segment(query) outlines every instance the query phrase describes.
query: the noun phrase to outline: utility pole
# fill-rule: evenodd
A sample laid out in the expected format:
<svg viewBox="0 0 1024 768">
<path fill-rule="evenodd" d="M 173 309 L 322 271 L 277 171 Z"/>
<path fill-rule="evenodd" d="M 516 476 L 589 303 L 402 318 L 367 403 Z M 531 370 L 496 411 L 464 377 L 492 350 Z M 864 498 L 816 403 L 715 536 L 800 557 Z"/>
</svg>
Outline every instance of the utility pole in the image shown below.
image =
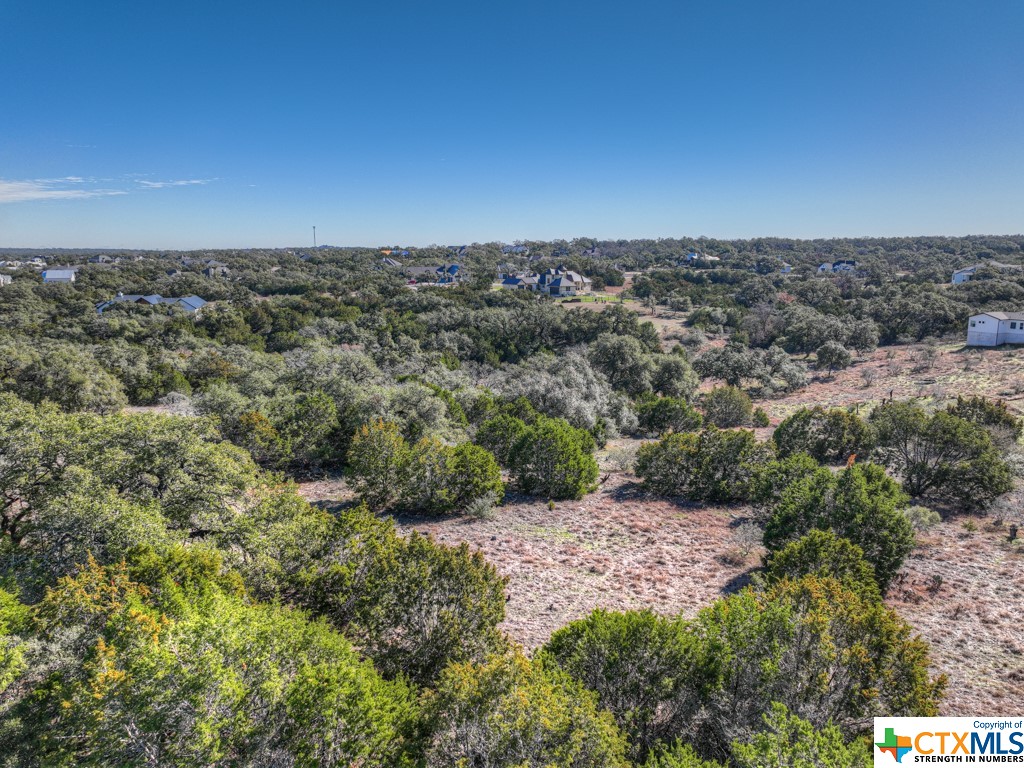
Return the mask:
<svg viewBox="0 0 1024 768">
<path fill-rule="evenodd" d="M 312 227 L 313 231 L 314 248 L 317 247 L 316 238 L 316 229 L 315 225 Z"/>
</svg>

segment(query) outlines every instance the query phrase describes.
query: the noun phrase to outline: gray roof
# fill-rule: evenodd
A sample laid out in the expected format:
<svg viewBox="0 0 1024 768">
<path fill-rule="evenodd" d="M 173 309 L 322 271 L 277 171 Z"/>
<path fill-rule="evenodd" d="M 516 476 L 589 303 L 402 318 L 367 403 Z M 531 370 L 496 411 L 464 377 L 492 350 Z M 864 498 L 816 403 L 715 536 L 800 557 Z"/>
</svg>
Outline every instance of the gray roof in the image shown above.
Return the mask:
<svg viewBox="0 0 1024 768">
<path fill-rule="evenodd" d="M 208 302 L 197 296 L 193 295 L 185 297 L 163 297 L 158 294 L 145 296 L 132 294 L 128 295 L 121 294 L 112 299 L 96 304 L 96 310 L 101 313 L 117 303 L 134 303 L 152 305 L 166 304 L 179 307 L 187 312 L 194 312 L 206 305 Z"/>
<path fill-rule="evenodd" d="M 173 303 L 179 306 L 186 311 L 193 312 L 205 306 L 208 302 L 200 297 L 193 295 L 175 299 L 165 299 L 164 303 Z"/>
<path fill-rule="evenodd" d="M 45 270 L 42 274 L 44 278 L 57 279 L 73 279 L 75 276 L 75 270 L 69 269 L 51 269 L 49 270 Z"/>
<path fill-rule="evenodd" d="M 1024 312 L 1003 312 L 999 311 L 997 312 L 987 312 L 979 313 L 979 315 L 986 315 L 1001 320 L 1024 320 Z"/>
<path fill-rule="evenodd" d="M 957 274 L 967 272 L 972 272 L 985 267 L 990 267 L 1003 270 L 1017 270 L 1024 269 L 1022 265 L 1007 264 L 996 261 L 988 261 L 975 264 L 955 270 L 952 274 Z"/>
</svg>

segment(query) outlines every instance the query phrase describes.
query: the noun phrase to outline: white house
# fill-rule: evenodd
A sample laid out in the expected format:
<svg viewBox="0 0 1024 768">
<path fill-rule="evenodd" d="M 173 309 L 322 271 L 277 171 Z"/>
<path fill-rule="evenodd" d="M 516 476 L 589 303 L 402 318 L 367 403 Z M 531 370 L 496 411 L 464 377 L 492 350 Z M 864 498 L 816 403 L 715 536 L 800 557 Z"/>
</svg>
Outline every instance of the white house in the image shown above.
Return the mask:
<svg viewBox="0 0 1024 768">
<path fill-rule="evenodd" d="M 76 278 L 75 270 L 69 269 L 50 269 L 42 272 L 42 279 L 44 283 L 74 283 Z"/>
<path fill-rule="evenodd" d="M 1024 268 L 1019 265 L 1006 264 L 995 261 L 990 261 L 983 263 L 979 263 L 956 270 L 952 273 L 952 278 L 951 283 L 955 285 L 959 284 L 972 280 L 979 269 L 986 267 L 998 270 L 1002 272 L 1011 271 L 1019 271 Z"/>
<path fill-rule="evenodd" d="M 12 283 L 12 276 L 4 274 L 0 274 L 0 286 L 8 285 Z"/>
<path fill-rule="evenodd" d="M 967 335 L 967 346 L 998 346 L 1004 344 L 1024 344 L 1024 312 L 987 312 L 970 317 Z"/>
<path fill-rule="evenodd" d="M 691 252 L 684 257 L 673 262 L 675 267 L 698 264 L 714 264 L 722 260 L 718 257 L 701 253 Z"/>
</svg>

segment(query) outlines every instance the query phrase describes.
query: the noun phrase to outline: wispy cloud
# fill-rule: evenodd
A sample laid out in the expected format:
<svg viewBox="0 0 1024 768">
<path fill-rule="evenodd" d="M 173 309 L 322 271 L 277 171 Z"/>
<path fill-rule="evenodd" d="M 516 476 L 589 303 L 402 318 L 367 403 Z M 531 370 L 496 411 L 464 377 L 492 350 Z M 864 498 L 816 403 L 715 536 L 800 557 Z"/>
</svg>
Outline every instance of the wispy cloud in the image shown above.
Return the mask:
<svg viewBox="0 0 1024 768">
<path fill-rule="evenodd" d="M 145 188 L 150 189 L 157 189 L 169 187 L 173 187 L 195 185 L 205 185 L 213 179 L 188 179 L 186 180 L 154 181 L 139 180 L 136 183 Z"/>
<path fill-rule="evenodd" d="M 143 190 L 200 185 L 204 185 L 216 179 L 189 179 L 158 181 L 151 181 L 136 178 L 137 174 L 120 178 L 119 182 L 113 179 L 100 179 L 91 177 L 71 176 L 52 178 L 17 180 L 0 179 L 0 204 L 47 200 L 69 200 L 124 195 Z M 122 188 L 111 188 L 111 183 Z"/>
<path fill-rule="evenodd" d="M 90 181 L 80 177 L 67 177 L 60 179 L 8 180 L 0 179 L 0 204 L 30 201 L 45 200 L 80 199 L 127 194 L 126 190 L 89 187 Z"/>
</svg>

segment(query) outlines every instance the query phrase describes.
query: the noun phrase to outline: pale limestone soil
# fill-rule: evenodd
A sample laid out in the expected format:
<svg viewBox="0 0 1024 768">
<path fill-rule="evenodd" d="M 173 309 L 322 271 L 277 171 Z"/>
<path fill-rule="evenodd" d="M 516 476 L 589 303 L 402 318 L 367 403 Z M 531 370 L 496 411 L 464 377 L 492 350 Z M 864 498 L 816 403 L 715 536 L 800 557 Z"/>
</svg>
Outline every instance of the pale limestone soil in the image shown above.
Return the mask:
<svg viewBox="0 0 1024 768">
<path fill-rule="evenodd" d="M 1013 519 L 1022 524 L 1021 505 L 1024 495 L 1017 493 L 1016 514 L 995 528 L 993 518 L 960 518 L 948 521 L 921 537 L 921 544 L 908 558 L 899 581 L 893 586 L 887 602 L 931 644 L 934 665 L 949 677 L 949 684 L 942 714 L 964 716 L 1017 712 L 1024 703 L 1024 547 L 1020 541 L 1008 543 L 1007 526 Z M 979 530 L 972 532 L 963 527 L 969 520 Z"/>
<path fill-rule="evenodd" d="M 600 490 L 579 501 L 557 502 L 551 511 L 545 501 L 520 497 L 503 505 L 490 520 L 398 518 L 399 528 L 429 533 L 445 544 L 468 542 L 509 578 L 507 616 L 503 627 L 512 638 L 530 648 L 543 644 L 554 630 L 601 607 L 616 610 L 649 607 L 663 613 L 692 615 L 731 588 L 758 559 L 752 552 L 747 563 L 729 564 L 720 558 L 741 548 L 734 526 L 744 510 L 724 508 L 684 508 L 667 501 L 642 498 L 628 478 L 613 474 Z"/>
</svg>

